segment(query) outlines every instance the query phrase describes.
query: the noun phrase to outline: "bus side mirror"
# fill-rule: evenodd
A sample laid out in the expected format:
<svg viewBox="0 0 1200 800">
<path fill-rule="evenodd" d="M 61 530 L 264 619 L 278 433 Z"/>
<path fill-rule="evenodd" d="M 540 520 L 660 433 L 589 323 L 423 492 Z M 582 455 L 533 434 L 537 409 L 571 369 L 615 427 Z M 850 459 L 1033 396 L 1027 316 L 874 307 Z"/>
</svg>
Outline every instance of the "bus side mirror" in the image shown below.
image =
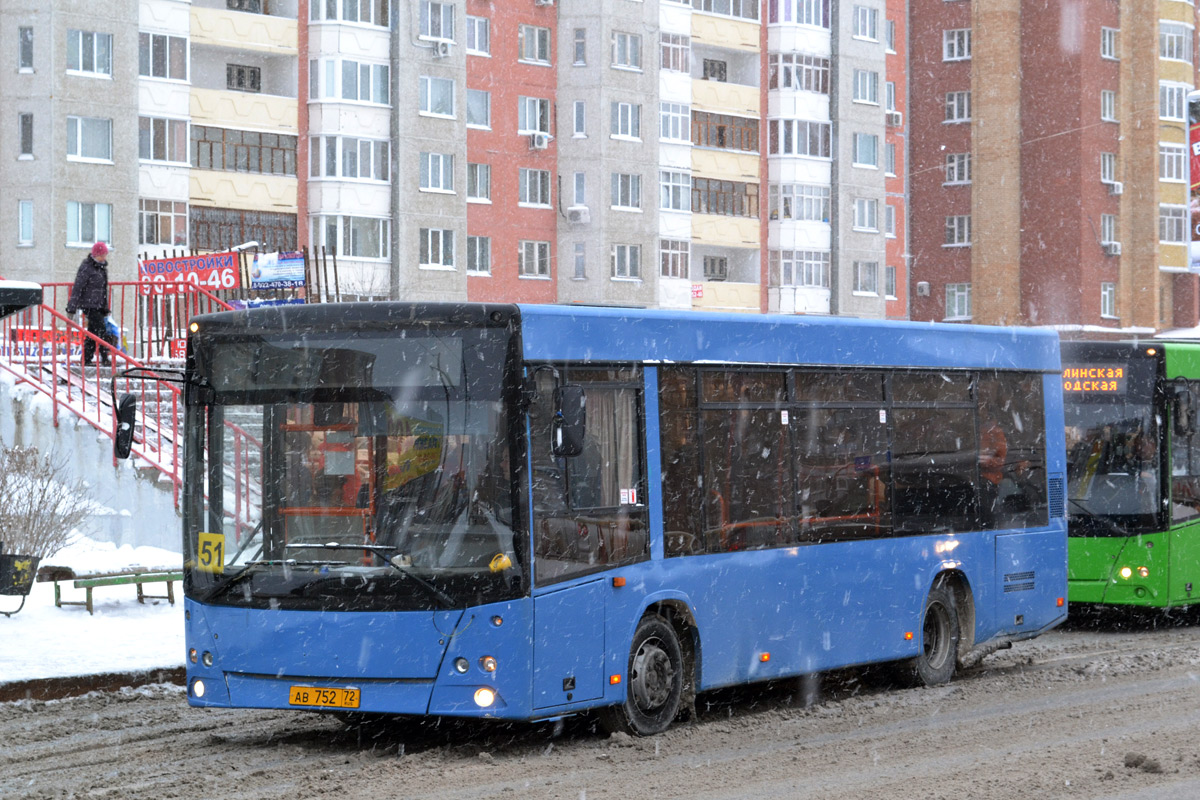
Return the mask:
<svg viewBox="0 0 1200 800">
<path fill-rule="evenodd" d="M 116 458 L 121 459 L 129 458 L 133 442 L 136 421 L 137 407 L 136 397 L 131 394 L 124 394 L 118 402 L 116 412 L 116 431 L 114 441 L 114 454 Z"/>
<path fill-rule="evenodd" d="M 1174 388 L 1174 395 L 1172 407 L 1173 429 L 1177 436 L 1190 436 L 1194 431 L 1195 422 L 1192 412 L 1193 406 L 1191 392 L 1186 383 L 1179 383 Z"/>
<path fill-rule="evenodd" d="M 582 387 L 568 384 L 556 388 L 554 392 L 555 415 L 552 424 L 552 451 L 555 456 L 573 457 L 582 454 L 586 429 L 586 396 Z"/>
</svg>

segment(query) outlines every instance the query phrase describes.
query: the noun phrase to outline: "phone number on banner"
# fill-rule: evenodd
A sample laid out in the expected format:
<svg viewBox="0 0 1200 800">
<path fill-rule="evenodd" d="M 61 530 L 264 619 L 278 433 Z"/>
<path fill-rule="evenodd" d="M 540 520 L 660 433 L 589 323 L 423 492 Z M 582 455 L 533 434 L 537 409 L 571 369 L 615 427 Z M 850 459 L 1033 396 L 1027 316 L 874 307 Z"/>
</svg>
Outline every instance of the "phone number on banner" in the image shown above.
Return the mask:
<svg viewBox="0 0 1200 800">
<path fill-rule="evenodd" d="M 237 254 L 232 252 L 197 256 L 148 260 L 139 262 L 139 273 L 140 291 L 143 295 L 179 293 L 195 291 L 198 286 L 210 291 L 239 288 L 240 278 Z"/>
</svg>

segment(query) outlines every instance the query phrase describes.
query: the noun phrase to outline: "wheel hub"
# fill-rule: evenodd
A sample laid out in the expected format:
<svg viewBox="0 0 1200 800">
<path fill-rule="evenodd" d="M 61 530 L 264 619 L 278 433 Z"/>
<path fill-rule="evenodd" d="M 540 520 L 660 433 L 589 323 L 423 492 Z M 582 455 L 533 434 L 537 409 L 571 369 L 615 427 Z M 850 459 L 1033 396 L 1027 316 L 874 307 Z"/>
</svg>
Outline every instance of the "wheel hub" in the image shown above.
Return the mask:
<svg viewBox="0 0 1200 800">
<path fill-rule="evenodd" d="M 631 687 L 637 707 L 646 712 L 663 706 L 669 699 L 674 679 L 674 671 L 669 656 L 656 639 L 651 639 L 643 643 L 634 656 L 631 673 Z"/>
</svg>

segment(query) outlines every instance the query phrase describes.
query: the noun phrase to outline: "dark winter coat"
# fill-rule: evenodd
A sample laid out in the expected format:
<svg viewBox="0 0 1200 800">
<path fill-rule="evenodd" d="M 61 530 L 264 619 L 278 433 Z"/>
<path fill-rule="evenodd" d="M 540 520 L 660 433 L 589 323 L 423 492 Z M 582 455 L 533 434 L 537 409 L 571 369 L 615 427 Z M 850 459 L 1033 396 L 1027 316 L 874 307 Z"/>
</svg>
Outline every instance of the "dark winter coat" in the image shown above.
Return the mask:
<svg viewBox="0 0 1200 800">
<path fill-rule="evenodd" d="M 108 278 L 106 265 L 96 261 L 89 253 L 80 264 L 66 308 L 68 314 L 72 314 L 79 310 L 103 310 L 107 315 L 109 311 L 108 290 Z"/>
</svg>

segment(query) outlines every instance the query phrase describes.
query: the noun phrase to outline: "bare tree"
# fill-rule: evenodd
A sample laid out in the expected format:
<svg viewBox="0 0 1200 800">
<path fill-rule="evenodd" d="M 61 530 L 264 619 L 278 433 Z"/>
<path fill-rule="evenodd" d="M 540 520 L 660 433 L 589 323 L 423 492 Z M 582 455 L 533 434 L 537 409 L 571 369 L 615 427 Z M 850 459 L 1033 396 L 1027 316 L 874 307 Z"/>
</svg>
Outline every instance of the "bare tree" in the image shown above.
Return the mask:
<svg viewBox="0 0 1200 800">
<path fill-rule="evenodd" d="M 68 481 L 65 463 L 53 461 L 49 455 L 40 455 L 36 447 L 0 447 L 0 537 L 8 552 L 34 556 L 44 559 L 53 555 L 73 541 L 76 528 L 93 512 L 93 502 L 88 498 L 86 485 L 82 480 Z"/>
</svg>

